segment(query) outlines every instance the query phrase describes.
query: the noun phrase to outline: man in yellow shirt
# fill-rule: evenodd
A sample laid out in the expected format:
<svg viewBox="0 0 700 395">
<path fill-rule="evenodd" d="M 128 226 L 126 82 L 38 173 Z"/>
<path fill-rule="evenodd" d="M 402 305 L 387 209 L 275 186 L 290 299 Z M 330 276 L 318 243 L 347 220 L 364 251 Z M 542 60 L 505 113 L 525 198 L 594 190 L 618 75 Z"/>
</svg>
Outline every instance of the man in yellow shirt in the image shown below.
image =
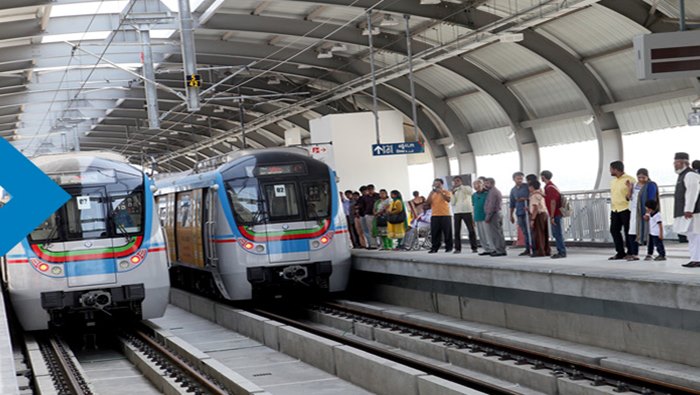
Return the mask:
<svg viewBox="0 0 700 395">
<path fill-rule="evenodd" d="M 450 201 L 452 197 L 451 193 L 443 188 L 443 182 L 441 178 L 436 178 L 433 183 L 433 188 L 427 199 L 427 204 L 430 205 L 432 213 L 431 220 L 431 239 L 432 247 L 429 253 L 435 253 L 439 250 L 443 236 L 445 240 L 445 252 L 451 252 L 453 247 L 451 218 Z"/>
<path fill-rule="evenodd" d="M 629 243 L 630 209 L 629 209 L 631 193 L 636 179 L 633 177 L 624 173 L 624 165 L 622 161 L 615 161 L 610 163 L 610 172 L 612 177 L 610 185 L 611 212 L 610 223 L 610 230 L 614 243 L 617 254 L 609 258 L 609 260 L 621 260 L 626 258 L 630 253 L 631 249 Z M 625 251 L 625 246 L 627 249 L 627 254 Z"/>
</svg>

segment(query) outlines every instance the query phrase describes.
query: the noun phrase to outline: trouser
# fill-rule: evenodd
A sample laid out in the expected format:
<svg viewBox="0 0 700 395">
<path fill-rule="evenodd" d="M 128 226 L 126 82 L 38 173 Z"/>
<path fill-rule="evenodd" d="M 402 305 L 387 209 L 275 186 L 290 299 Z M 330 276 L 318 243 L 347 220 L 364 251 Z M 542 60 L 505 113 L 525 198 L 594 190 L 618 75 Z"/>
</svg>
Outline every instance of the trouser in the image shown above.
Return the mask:
<svg viewBox="0 0 700 395">
<path fill-rule="evenodd" d="M 531 230 L 527 215 L 517 215 L 517 224 L 524 236 L 525 247 L 526 251 L 531 251 L 534 244 L 531 235 Z"/>
<path fill-rule="evenodd" d="M 628 210 L 617 212 L 611 212 L 610 223 L 610 232 L 612 236 L 618 258 L 629 254 L 630 250 L 629 241 L 628 239 L 630 222 L 630 211 Z M 625 247 L 627 247 L 628 254 L 625 253 Z"/>
<path fill-rule="evenodd" d="M 659 237 L 660 236 L 648 235 L 647 253 L 650 257 L 652 255 L 655 247 L 660 257 L 666 255 L 665 248 L 663 242 Z"/>
<path fill-rule="evenodd" d="M 547 214 L 540 213 L 534 218 L 533 235 L 532 233 L 533 244 L 532 253 L 539 256 L 549 256 L 551 253 L 549 242 L 549 234 L 548 218 Z"/>
<path fill-rule="evenodd" d="M 452 250 L 453 246 L 451 216 L 431 216 L 431 240 L 432 246 L 431 250 L 438 251 L 442 242 L 442 238 L 444 238 L 446 251 Z"/>
<path fill-rule="evenodd" d="M 700 233 L 689 232 L 686 234 L 689 244 L 690 260 L 694 262 L 700 262 Z M 691 228 L 693 225 L 691 223 Z"/>
<path fill-rule="evenodd" d="M 557 251 L 558 254 L 562 256 L 566 256 L 566 249 L 563 236 L 562 221 L 562 217 L 557 215 L 554 219 L 552 226 L 552 230 L 553 236 L 555 240 Z"/>
<path fill-rule="evenodd" d="M 635 256 L 639 255 L 639 244 L 637 241 L 637 235 L 635 234 L 628 234 L 627 237 L 627 241 L 628 251 L 629 255 L 633 255 Z"/>
<path fill-rule="evenodd" d="M 362 221 L 361 217 L 355 217 L 354 220 L 354 228 L 358 238 L 359 244 L 361 247 L 365 248 L 367 247 L 367 243 L 363 230 Z"/>
<path fill-rule="evenodd" d="M 350 216 L 346 216 L 346 221 L 348 225 L 348 232 L 349 232 L 353 247 L 359 247 L 360 245 L 358 235 L 355 228 L 353 218 Z"/>
<path fill-rule="evenodd" d="M 376 238 L 372 236 L 372 232 L 374 217 L 373 215 L 366 215 L 362 217 L 362 228 L 367 244 L 367 248 L 377 248 L 377 242 Z"/>
<path fill-rule="evenodd" d="M 461 251 L 461 228 L 462 222 L 464 222 L 468 231 L 468 235 L 472 251 L 477 251 L 477 237 L 476 232 L 474 228 L 474 223 L 472 213 L 454 213 L 454 246 L 457 251 Z"/>
<path fill-rule="evenodd" d="M 493 252 L 500 254 L 506 253 L 505 238 L 503 232 L 503 218 L 502 213 L 499 212 L 494 214 L 488 224 L 489 236 L 489 240 L 491 243 L 493 248 Z"/>
<path fill-rule="evenodd" d="M 480 241 L 481 245 L 485 252 L 493 252 L 493 247 L 490 241 L 489 237 L 489 233 L 488 226 L 485 221 L 477 221 L 476 223 Z"/>
</svg>

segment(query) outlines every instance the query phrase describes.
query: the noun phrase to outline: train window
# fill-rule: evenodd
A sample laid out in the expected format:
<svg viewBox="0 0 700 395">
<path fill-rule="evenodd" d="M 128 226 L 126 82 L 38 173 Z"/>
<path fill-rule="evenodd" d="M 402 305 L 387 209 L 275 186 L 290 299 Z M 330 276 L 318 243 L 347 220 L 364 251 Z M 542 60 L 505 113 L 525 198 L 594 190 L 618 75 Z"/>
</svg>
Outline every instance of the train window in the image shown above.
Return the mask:
<svg viewBox="0 0 700 395">
<path fill-rule="evenodd" d="M 102 195 L 97 193 L 85 195 L 75 196 L 65 204 L 66 214 L 66 221 L 67 229 L 66 240 L 72 240 L 99 238 L 104 238 L 108 237 L 107 228 L 107 221 L 105 213 L 105 200 Z"/>
<path fill-rule="evenodd" d="M 227 192 L 234 214 L 236 222 L 247 225 L 259 223 L 264 219 L 260 207 L 260 199 L 258 189 L 258 185 L 255 179 L 247 178 L 234 180 L 227 183 L 229 187 Z"/>
<path fill-rule="evenodd" d="M 303 183 L 304 200 L 306 204 L 307 213 L 310 219 L 325 218 L 329 216 L 331 211 L 330 186 L 328 182 L 322 181 L 317 182 Z"/>
<path fill-rule="evenodd" d="M 281 183 L 269 184 L 264 186 L 266 200 L 268 204 L 270 221 L 294 219 L 299 217 L 300 211 L 298 201 L 298 193 L 296 183 L 289 183 L 279 182 Z"/>
<path fill-rule="evenodd" d="M 142 232 L 143 204 L 143 196 L 141 192 L 134 192 L 128 195 L 116 196 L 111 196 L 111 207 L 110 205 L 112 220 L 115 227 L 112 232 L 116 235 L 138 233 Z"/>
<path fill-rule="evenodd" d="M 58 241 L 61 236 L 59 227 L 58 220 L 56 213 L 54 213 L 33 231 L 31 232 L 30 237 L 32 242 L 41 243 L 45 243 L 53 241 Z"/>
</svg>

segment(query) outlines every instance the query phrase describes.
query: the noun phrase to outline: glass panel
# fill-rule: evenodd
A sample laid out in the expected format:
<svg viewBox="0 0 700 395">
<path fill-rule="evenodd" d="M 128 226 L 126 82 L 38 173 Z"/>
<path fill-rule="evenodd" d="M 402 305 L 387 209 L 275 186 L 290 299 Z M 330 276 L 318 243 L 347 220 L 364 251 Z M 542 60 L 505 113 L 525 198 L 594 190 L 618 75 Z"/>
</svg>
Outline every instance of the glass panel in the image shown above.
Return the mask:
<svg viewBox="0 0 700 395">
<path fill-rule="evenodd" d="M 108 237 L 107 230 L 107 224 L 105 212 L 105 199 L 101 193 L 83 191 L 81 196 L 75 196 L 65 204 L 66 210 L 67 240 L 72 240 L 102 238 Z"/>
<path fill-rule="evenodd" d="M 304 196 L 304 200 L 307 206 L 307 213 L 310 219 L 325 218 L 330 216 L 331 208 L 331 204 L 330 187 L 329 183 L 321 181 L 322 182 L 307 183 L 303 184 Z"/>
<path fill-rule="evenodd" d="M 265 194 L 267 202 L 269 206 L 270 221 L 290 219 L 299 217 L 300 212 L 298 202 L 296 187 L 296 183 L 288 183 L 280 182 L 280 183 L 265 185 Z"/>
<path fill-rule="evenodd" d="M 134 192 L 129 195 L 123 196 L 111 196 L 111 203 L 112 217 L 115 227 L 114 234 L 119 235 L 125 233 L 140 233 L 142 230 L 143 208 L 143 196 L 141 192 Z"/>
<path fill-rule="evenodd" d="M 257 183 L 254 179 L 246 178 L 231 181 L 228 183 L 229 187 L 227 191 L 235 218 L 236 222 L 248 225 L 262 222 L 263 216 L 260 207 L 260 200 Z"/>
<path fill-rule="evenodd" d="M 55 212 L 45 221 L 34 230 L 30 235 L 32 242 L 39 243 L 43 243 L 51 241 L 57 241 L 61 238 L 57 217 Z"/>
</svg>

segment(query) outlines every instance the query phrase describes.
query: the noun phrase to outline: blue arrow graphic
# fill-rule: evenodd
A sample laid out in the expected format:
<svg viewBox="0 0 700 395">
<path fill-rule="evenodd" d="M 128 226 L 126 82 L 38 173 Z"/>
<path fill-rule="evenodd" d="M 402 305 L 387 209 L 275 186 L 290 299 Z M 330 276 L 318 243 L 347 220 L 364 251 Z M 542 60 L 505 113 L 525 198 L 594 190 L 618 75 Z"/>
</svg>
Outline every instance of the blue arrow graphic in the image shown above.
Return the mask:
<svg viewBox="0 0 700 395">
<path fill-rule="evenodd" d="M 66 202 L 71 198 L 65 191 L 47 176 L 29 160 L 4 139 L 0 138 L 0 163 L 3 170 L 0 174 L 0 184 L 12 197 L 10 201 L 0 209 L 0 256 L 6 253 Z"/>
</svg>

